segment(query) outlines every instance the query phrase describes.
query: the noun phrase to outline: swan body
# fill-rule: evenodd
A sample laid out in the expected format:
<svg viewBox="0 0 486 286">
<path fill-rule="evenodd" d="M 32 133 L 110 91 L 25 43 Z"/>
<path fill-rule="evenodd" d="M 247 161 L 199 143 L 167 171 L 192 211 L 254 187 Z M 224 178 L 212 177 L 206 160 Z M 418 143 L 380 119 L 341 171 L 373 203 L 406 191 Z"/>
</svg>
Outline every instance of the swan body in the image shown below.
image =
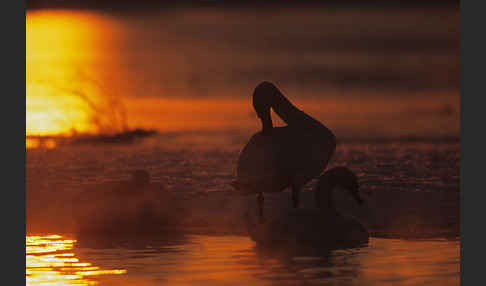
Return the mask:
<svg viewBox="0 0 486 286">
<path fill-rule="evenodd" d="M 298 207 L 298 194 L 300 190 L 307 182 L 321 174 L 327 165 L 336 148 L 336 140 L 334 134 L 320 122 L 298 109 L 271 83 L 263 82 L 256 87 L 253 96 L 253 106 L 262 123 L 262 130 L 253 135 L 240 154 L 237 166 L 237 180 L 231 184 L 243 194 L 259 194 L 259 203 L 263 209 L 263 193 L 270 192 L 279 192 L 288 187 L 292 187 L 292 196 L 294 207 Z M 284 127 L 273 127 L 270 114 L 271 109 L 288 124 Z"/>
<path fill-rule="evenodd" d="M 73 200 L 73 216 L 76 227 L 76 233 L 79 235 L 114 235 L 145 232 L 153 232 L 162 227 L 176 225 L 180 217 L 180 213 L 178 213 L 177 202 L 163 184 L 151 182 L 148 172 L 143 170 L 139 170 L 132 173 L 131 180 L 102 183 L 94 186 L 84 191 Z"/>
<path fill-rule="evenodd" d="M 369 234 L 363 225 L 351 216 L 346 216 L 339 213 L 334 207 L 332 200 L 332 193 L 337 189 L 344 189 L 348 191 L 359 204 L 363 203 L 358 191 L 357 177 L 348 169 L 343 167 L 336 167 L 324 173 L 320 178 L 315 190 L 316 208 L 289 209 L 284 210 L 276 214 L 262 223 L 257 217 L 254 211 L 248 211 L 246 215 L 246 222 L 249 236 L 258 244 L 273 246 L 285 244 L 313 246 L 329 248 L 340 247 L 348 247 L 360 245 L 368 242 Z"/>
<path fill-rule="evenodd" d="M 249 194 L 263 192 L 267 193 L 278 192 L 293 184 L 301 186 L 320 174 L 324 168 L 332 153 L 328 151 L 334 147 L 326 148 L 328 145 L 325 140 L 319 140 L 312 132 L 302 132 L 296 128 L 287 127 L 274 127 L 270 136 L 266 136 L 261 131 L 252 136 L 247 144 L 242 151 L 239 158 L 237 167 L 238 181 L 241 185 L 240 191 L 244 194 Z"/>
</svg>

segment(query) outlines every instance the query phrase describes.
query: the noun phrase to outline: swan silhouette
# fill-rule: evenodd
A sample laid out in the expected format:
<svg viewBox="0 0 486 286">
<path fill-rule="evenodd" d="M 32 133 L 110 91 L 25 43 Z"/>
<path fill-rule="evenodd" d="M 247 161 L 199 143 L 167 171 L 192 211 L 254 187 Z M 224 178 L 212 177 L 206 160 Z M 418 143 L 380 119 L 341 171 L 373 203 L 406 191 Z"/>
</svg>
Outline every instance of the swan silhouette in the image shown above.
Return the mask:
<svg viewBox="0 0 486 286">
<path fill-rule="evenodd" d="M 91 185 L 74 197 L 72 201 L 72 212 L 77 235 L 104 235 L 138 233 L 144 232 L 153 233 L 164 227 L 171 227 L 178 224 L 181 218 L 179 202 L 163 183 L 151 182 L 149 173 L 145 170 L 136 170 L 131 172 L 131 178 L 127 180 L 114 181 Z"/>
<path fill-rule="evenodd" d="M 263 222 L 263 192 L 279 192 L 288 187 L 292 188 L 292 200 L 294 208 L 299 207 L 299 193 L 302 187 L 310 180 L 318 176 L 324 170 L 336 148 L 336 140 L 334 134 L 321 123 L 297 108 L 285 97 L 275 85 L 269 82 L 262 82 L 255 89 L 253 95 L 253 106 L 262 123 L 262 130 L 253 135 L 240 154 L 237 166 L 237 180 L 232 182 L 232 186 L 243 194 L 257 194 L 260 218 Z M 271 116 L 271 108 L 288 125 L 283 127 L 273 127 Z"/>
<path fill-rule="evenodd" d="M 332 196 L 334 191 L 339 190 L 344 190 L 348 191 L 358 204 L 362 205 L 363 201 L 359 194 L 359 189 L 358 178 L 352 171 L 345 167 L 336 167 L 325 172 L 319 179 L 315 189 L 315 198 L 316 208 L 297 209 L 284 211 L 278 214 L 264 223 L 260 223 L 256 218 L 255 212 L 248 211 L 246 215 L 246 221 L 250 237 L 259 244 L 266 245 L 279 245 L 282 243 L 294 243 L 294 245 L 302 245 L 321 246 L 330 248 L 339 247 L 350 247 L 360 245 L 368 242 L 369 234 L 363 225 L 353 218 L 340 214 L 334 207 Z"/>
</svg>

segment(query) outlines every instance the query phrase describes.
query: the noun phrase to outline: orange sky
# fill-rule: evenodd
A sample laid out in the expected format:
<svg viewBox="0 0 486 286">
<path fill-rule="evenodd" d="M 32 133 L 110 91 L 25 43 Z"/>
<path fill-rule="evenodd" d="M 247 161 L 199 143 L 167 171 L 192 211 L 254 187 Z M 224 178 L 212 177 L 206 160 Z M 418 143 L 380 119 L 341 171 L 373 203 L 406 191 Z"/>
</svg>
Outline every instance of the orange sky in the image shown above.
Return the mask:
<svg viewBox="0 0 486 286">
<path fill-rule="evenodd" d="M 26 135 L 70 135 L 74 133 L 112 132 L 121 131 L 124 117 L 129 128 L 153 128 L 162 131 L 201 130 L 223 130 L 232 129 L 257 130 L 260 125 L 251 105 L 250 89 L 247 97 L 231 96 L 231 90 L 203 96 L 187 95 L 182 89 L 179 96 L 165 96 L 152 88 L 145 90 L 134 89 L 131 83 L 140 79 L 131 78 L 127 66 L 127 60 L 116 52 L 106 53 L 120 49 L 116 44 L 123 29 L 107 15 L 102 16 L 87 12 L 27 12 L 26 45 L 27 68 L 26 75 Z M 423 134 L 442 132 L 450 134 L 459 131 L 459 98 L 455 91 L 425 97 L 408 93 L 389 95 L 374 93 L 359 92 L 360 97 L 344 97 L 338 92 L 329 91 L 323 99 L 311 96 L 304 97 L 293 94 L 287 95 L 297 106 L 323 122 L 337 132 L 368 134 L 375 132 L 391 135 L 410 132 Z M 448 118 L 438 114 L 445 108 L 452 108 L 454 115 Z M 283 123 L 275 118 L 277 124 Z M 167 64 L 168 69 L 174 68 Z"/>
</svg>

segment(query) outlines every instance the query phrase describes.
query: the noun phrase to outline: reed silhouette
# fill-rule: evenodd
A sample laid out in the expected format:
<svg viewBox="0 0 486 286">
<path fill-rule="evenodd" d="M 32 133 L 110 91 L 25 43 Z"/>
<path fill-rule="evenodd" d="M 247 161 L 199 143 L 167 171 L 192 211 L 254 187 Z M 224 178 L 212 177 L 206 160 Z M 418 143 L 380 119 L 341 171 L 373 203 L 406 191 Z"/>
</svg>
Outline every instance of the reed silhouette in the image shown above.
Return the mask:
<svg viewBox="0 0 486 286">
<path fill-rule="evenodd" d="M 30 82 L 46 86 L 53 89 L 57 93 L 64 93 L 80 100 L 84 105 L 84 111 L 88 116 L 87 121 L 95 130 L 99 134 L 109 134 L 125 132 L 129 130 L 126 106 L 118 95 L 107 87 L 104 83 L 89 75 L 80 68 L 77 68 L 74 76 L 65 81 L 60 81 L 57 79 L 30 79 Z M 78 131 L 74 126 L 71 129 L 72 135 L 77 135 Z M 89 89 L 94 90 L 98 92 L 88 92 Z M 64 119 L 69 121 L 69 118 Z"/>
</svg>

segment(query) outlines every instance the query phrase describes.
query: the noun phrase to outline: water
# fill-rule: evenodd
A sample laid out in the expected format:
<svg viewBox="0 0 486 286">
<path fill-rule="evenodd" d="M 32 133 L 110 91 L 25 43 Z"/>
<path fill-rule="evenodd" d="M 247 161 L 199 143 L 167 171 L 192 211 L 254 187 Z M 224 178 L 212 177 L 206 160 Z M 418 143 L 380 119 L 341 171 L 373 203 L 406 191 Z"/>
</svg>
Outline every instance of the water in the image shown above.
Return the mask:
<svg viewBox="0 0 486 286">
<path fill-rule="evenodd" d="M 101 270 L 127 270 L 121 274 L 105 272 L 81 278 L 107 285 L 161 285 L 222 285 L 237 283 L 241 285 L 270 284 L 307 285 L 311 284 L 324 285 L 338 283 L 344 285 L 457 285 L 459 278 L 459 145 L 455 143 L 424 143 L 396 142 L 387 144 L 363 143 L 340 144 L 331 166 L 346 165 L 360 176 L 362 194 L 370 209 L 366 210 L 348 208 L 349 201 L 342 197 L 341 209 L 355 214 L 373 235 L 368 245 L 357 249 L 339 250 L 323 253 L 260 249 L 243 233 L 245 228 L 241 218 L 247 198 L 231 195 L 233 191 L 229 184 L 234 178 L 240 143 L 228 143 L 229 139 L 212 134 L 205 137 L 200 135 L 186 147 L 181 143 L 192 138 L 188 135 L 171 139 L 161 136 L 134 145 L 124 146 L 62 146 L 52 149 L 32 149 L 27 152 L 27 234 L 60 234 L 72 239 L 78 239 L 71 250 L 81 262 L 87 262 Z M 73 231 L 71 209 L 76 206 L 69 203 L 74 195 L 90 184 L 127 178 L 131 170 L 140 168 L 148 169 L 154 181 L 166 183 L 170 191 L 184 195 L 195 207 L 184 223 L 199 220 L 198 235 L 190 234 L 127 238 L 121 237 L 114 240 L 77 238 Z M 290 194 L 266 195 L 266 209 L 290 207 Z M 303 194 L 303 205 L 309 204 L 312 197 L 311 189 L 315 182 L 310 182 Z M 48 270 L 41 268 L 36 273 Z M 198 145 L 193 142 L 205 142 Z"/>
<path fill-rule="evenodd" d="M 151 13 L 113 14 L 82 11 L 40 11 L 27 14 L 26 135 L 76 136 L 81 133 L 111 133 L 137 127 L 157 129 L 160 133 L 156 136 L 127 145 L 69 145 L 53 136 L 42 141 L 28 140 L 26 153 L 27 277 L 29 286 L 49 282 L 58 285 L 236 285 L 459 285 L 459 100 L 458 11 L 454 9 L 433 9 L 419 10 L 338 8 L 318 9 L 299 8 L 274 11 L 187 9 Z M 254 198 L 236 197 L 230 183 L 235 177 L 238 154 L 252 134 L 261 128 L 249 100 L 252 90 L 262 80 L 273 80 L 297 106 L 326 124 L 338 137 L 338 148 L 328 167 L 347 166 L 358 175 L 366 207 L 358 209 L 344 194 L 335 194 L 340 212 L 354 215 L 372 234 L 369 244 L 359 248 L 315 252 L 307 250 L 261 249 L 246 236 L 242 215 Z M 72 216 L 73 209 L 84 209 L 73 198 L 88 187 L 99 183 L 127 179 L 134 169 L 146 169 L 154 182 L 162 183 L 193 211 L 181 214 L 183 227 L 190 232 L 111 238 L 86 239 L 76 234 Z M 266 195 L 265 206 L 268 211 L 291 207 L 290 193 Z M 303 189 L 302 202 L 304 208 L 312 205 L 313 180 Z"/>
<path fill-rule="evenodd" d="M 442 240 L 418 241 L 372 238 L 367 247 L 331 251 L 324 253 L 308 253 L 302 254 L 270 251 L 256 247 L 249 238 L 238 236 L 216 236 L 190 235 L 190 236 L 167 240 L 155 240 L 133 243 L 111 241 L 101 247 L 89 246 L 76 246 L 66 249 L 62 253 L 72 253 L 80 262 L 66 262 L 56 265 L 52 261 L 50 267 L 51 275 L 47 276 L 43 275 L 46 270 L 41 269 L 39 265 L 33 265 L 28 261 L 48 256 L 44 254 L 28 255 L 27 261 L 28 285 L 48 285 L 39 283 L 56 282 L 60 285 L 89 285 L 97 283 L 105 285 L 280 285 L 459 285 L 459 242 Z M 57 256 L 56 262 L 60 262 L 64 256 Z M 58 255 L 62 252 L 58 250 L 53 255 Z M 78 263 L 85 263 L 81 268 Z"/>
<path fill-rule="evenodd" d="M 228 136 L 211 134 L 206 136 L 198 135 L 199 141 L 188 135 L 172 138 L 161 135 L 138 144 L 123 146 L 63 146 L 53 149 L 31 149 L 26 154 L 26 181 L 28 230 L 37 231 L 54 227 L 50 220 L 63 220 L 55 227 L 69 229 L 71 222 L 69 218 L 59 218 L 59 213 L 71 214 L 71 208 L 75 207 L 70 202 L 76 194 L 91 185 L 108 181 L 127 179 L 133 169 L 147 169 L 153 181 L 165 184 L 170 192 L 185 195 L 184 200 L 203 200 L 209 205 L 219 202 L 210 203 L 207 194 L 228 199 L 225 204 L 229 212 L 240 200 L 230 194 L 235 193 L 229 183 L 236 177 L 236 163 L 242 143 L 230 143 Z M 395 142 L 386 144 L 368 143 L 350 143 L 338 145 L 336 152 L 328 167 L 345 165 L 358 175 L 362 193 L 374 215 L 372 220 L 369 215 L 354 213 L 371 222 L 369 226 L 377 225 L 378 231 L 404 228 L 410 225 L 425 229 L 427 225 L 442 233 L 459 233 L 459 143 L 427 143 Z M 290 200 L 286 201 L 287 194 L 268 194 L 266 203 L 271 207 L 273 196 L 277 201 L 277 206 L 290 206 Z M 316 182 L 312 181 L 304 189 L 302 204 L 312 205 L 312 188 Z"/>
</svg>

